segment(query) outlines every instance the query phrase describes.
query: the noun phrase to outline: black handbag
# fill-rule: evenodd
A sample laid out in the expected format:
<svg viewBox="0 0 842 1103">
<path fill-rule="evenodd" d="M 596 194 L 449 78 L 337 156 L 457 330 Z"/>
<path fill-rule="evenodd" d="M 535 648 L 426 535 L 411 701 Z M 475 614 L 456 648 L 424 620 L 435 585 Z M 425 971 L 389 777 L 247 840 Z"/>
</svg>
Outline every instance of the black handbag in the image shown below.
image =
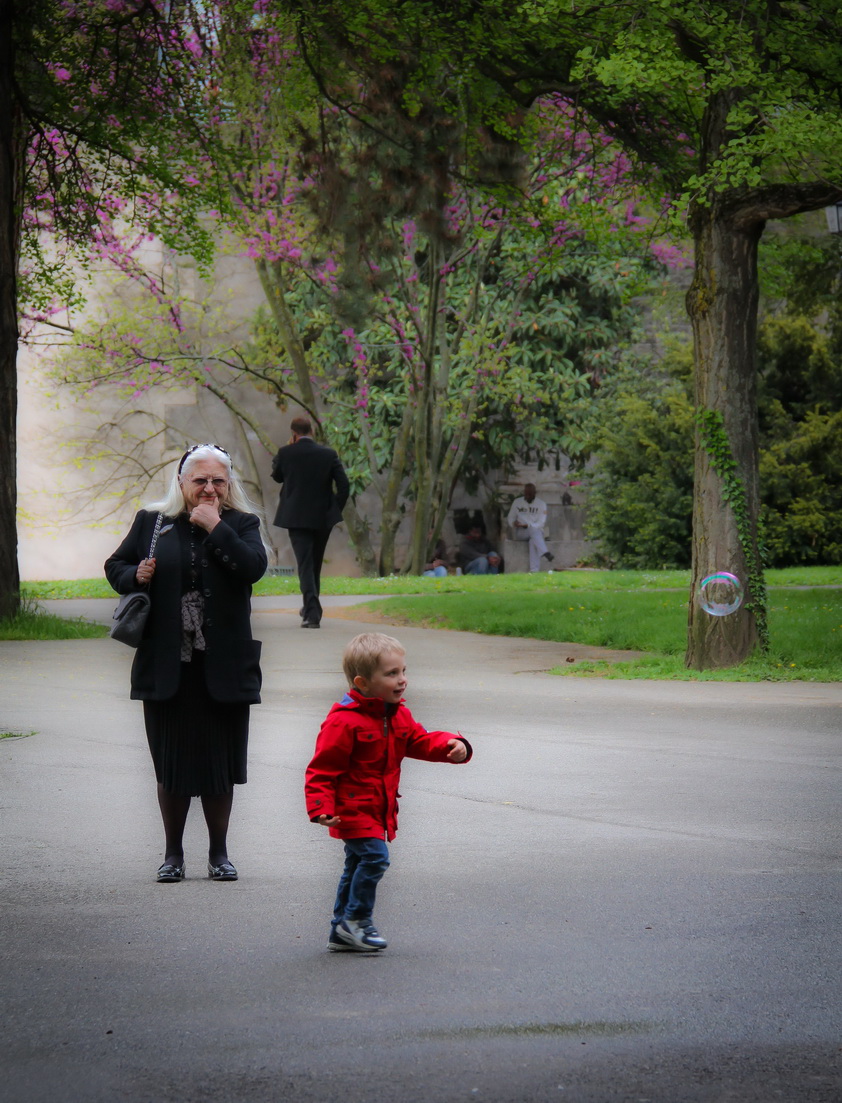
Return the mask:
<svg viewBox="0 0 842 1103">
<path fill-rule="evenodd" d="M 137 647 L 141 640 L 151 607 L 150 595 L 144 591 L 133 591 L 121 597 L 112 616 L 113 623 L 109 633 L 110 637 L 132 647 Z M 148 558 L 153 558 L 162 522 L 163 516 L 160 512 L 157 517 L 150 547 Z"/>
</svg>

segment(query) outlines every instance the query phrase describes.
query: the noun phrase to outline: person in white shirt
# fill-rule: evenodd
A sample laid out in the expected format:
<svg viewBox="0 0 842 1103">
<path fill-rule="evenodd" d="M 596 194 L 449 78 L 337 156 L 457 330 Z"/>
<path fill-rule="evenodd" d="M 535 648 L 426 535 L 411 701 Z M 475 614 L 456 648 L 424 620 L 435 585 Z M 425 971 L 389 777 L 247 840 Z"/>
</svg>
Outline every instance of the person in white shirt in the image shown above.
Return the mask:
<svg viewBox="0 0 842 1103">
<path fill-rule="evenodd" d="M 529 541 L 529 567 L 530 573 L 538 572 L 541 568 L 541 558 L 552 562 L 554 557 L 547 547 L 543 532 L 547 517 L 547 504 L 536 496 L 536 487 L 530 483 L 524 485 L 524 494 L 513 501 L 506 521 L 513 531 L 513 539 Z"/>
</svg>

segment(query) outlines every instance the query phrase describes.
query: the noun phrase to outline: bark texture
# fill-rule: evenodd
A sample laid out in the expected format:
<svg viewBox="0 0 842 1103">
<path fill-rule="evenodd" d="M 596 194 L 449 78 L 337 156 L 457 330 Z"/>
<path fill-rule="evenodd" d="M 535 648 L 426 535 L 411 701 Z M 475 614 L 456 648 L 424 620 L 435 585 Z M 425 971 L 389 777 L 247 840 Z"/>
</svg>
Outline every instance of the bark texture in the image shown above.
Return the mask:
<svg viewBox="0 0 842 1103">
<path fill-rule="evenodd" d="M 17 268 L 19 236 L 21 158 L 19 117 L 13 92 L 14 52 L 12 29 L 13 6 L 10 0 L 0 0 L 0 104 L 5 105 L 0 112 L 0 617 L 8 617 L 18 612 L 20 597 L 19 572 L 17 556 L 16 489 L 17 346 L 18 342 L 17 306 Z"/>
<path fill-rule="evenodd" d="M 695 339 L 695 400 L 697 409 L 720 412 L 733 459 L 744 488 L 750 523 L 750 545 L 757 555 L 757 524 L 759 513 L 758 452 L 755 350 L 758 296 L 757 247 L 764 224 L 758 220 L 738 229 L 726 213 L 715 207 L 696 213 L 696 269 L 686 301 Z M 756 595 L 749 588 L 749 557 L 740 535 L 734 506 L 723 498 L 723 483 L 697 432 L 695 448 L 692 571 L 686 664 L 697 670 L 735 665 L 752 653 L 759 641 L 755 615 L 747 606 Z M 729 571 L 741 580 L 745 597 L 740 609 L 726 617 L 715 617 L 702 610 L 696 599 L 701 581 L 716 571 Z"/>
</svg>

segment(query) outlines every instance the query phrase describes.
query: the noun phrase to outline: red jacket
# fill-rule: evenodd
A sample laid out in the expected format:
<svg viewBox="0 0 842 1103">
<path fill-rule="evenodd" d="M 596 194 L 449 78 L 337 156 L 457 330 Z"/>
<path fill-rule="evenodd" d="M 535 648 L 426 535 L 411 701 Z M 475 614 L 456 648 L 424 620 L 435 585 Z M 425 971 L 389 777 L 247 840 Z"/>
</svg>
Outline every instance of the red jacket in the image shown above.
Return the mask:
<svg viewBox="0 0 842 1103">
<path fill-rule="evenodd" d="M 315 821 L 320 815 L 339 816 L 342 823 L 328 830 L 334 838 L 387 837 L 391 842 L 396 833 L 401 762 L 405 756 L 430 761 L 447 761 L 448 741 L 456 737 L 466 744 L 470 759 L 473 750 L 463 736 L 441 731 L 428 732 L 416 722 L 404 704 L 388 705 L 380 698 L 368 698 L 352 688 L 339 703 L 333 705 L 317 737 L 315 752 L 306 772 L 305 793 L 308 816 Z"/>
</svg>

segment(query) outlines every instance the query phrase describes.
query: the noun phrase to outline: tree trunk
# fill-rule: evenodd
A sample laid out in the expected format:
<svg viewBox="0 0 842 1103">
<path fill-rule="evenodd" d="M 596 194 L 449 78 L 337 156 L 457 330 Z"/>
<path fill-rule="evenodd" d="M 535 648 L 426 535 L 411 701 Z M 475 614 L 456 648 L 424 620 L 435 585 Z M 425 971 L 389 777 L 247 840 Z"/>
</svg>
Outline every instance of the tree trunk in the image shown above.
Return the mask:
<svg viewBox="0 0 842 1103">
<path fill-rule="evenodd" d="M 825 180 L 716 190 L 712 188 L 689 208 L 695 247 L 695 276 L 686 300 L 695 343 L 695 397 L 697 413 L 705 423 L 705 437 L 697 431 L 695 445 L 692 569 L 686 666 L 700 670 L 734 666 L 750 656 L 765 636 L 765 588 L 758 536 L 760 509 L 758 427 L 756 395 L 756 343 L 758 300 L 757 250 L 766 222 L 837 202 L 841 190 Z M 738 89 L 727 89 L 710 97 L 702 124 L 702 169 L 712 166 L 734 135 L 729 130 L 732 109 L 742 96 Z M 704 578 L 722 570 L 737 576 L 743 588 L 743 603 L 734 613 L 712 617 L 696 601 Z M 711 442 L 709 427 L 722 439 Z"/>
<path fill-rule="evenodd" d="M 14 61 L 12 28 L 13 6 L 9 0 L 0 0 L 0 104 L 6 105 L 0 113 L 0 618 L 16 615 L 20 602 L 20 582 L 17 556 L 16 489 L 17 347 L 18 341 L 17 308 L 17 262 L 19 242 L 20 195 L 19 190 L 21 145 L 19 120 L 13 86 Z"/>
<path fill-rule="evenodd" d="M 291 311 L 286 300 L 281 262 L 270 264 L 264 261 L 257 261 L 256 266 L 266 298 L 279 332 L 283 344 L 295 372 L 300 394 L 300 405 L 310 413 L 326 443 L 330 444 L 330 435 L 325 429 L 310 375 L 306 354 Z M 349 500 L 344 509 L 343 514 L 359 565 L 365 576 L 373 576 L 377 573 L 369 526 L 358 510 L 354 501 Z"/>
<path fill-rule="evenodd" d="M 364 577 L 375 577 L 377 573 L 377 562 L 372 548 L 369 524 L 358 510 L 354 502 L 349 500 L 343 510 L 343 519 L 347 525 L 350 538 L 354 547 L 357 560 Z"/>
<path fill-rule="evenodd" d="M 760 219 L 737 224 L 715 201 L 712 207 L 697 207 L 693 212 L 696 259 L 695 276 L 686 300 L 695 340 L 695 398 L 697 410 L 718 412 L 734 463 L 734 473 L 743 486 L 746 516 L 741 537 L 738 522 L 739 509 L 723 495 L 725 485 L 697 431 L 695 449 L 692 568 L 686 666 L 700 670 L 733 666 L 751 655 L 758 643 L 758 627 L 751 600 L 763 599 L 762 593 L 753 593 L 749 577 L 753 557 L 758 562 L 757 528 L 759 511 L 758 444 L 755 356 L 758 299 L 757 248 L 764 224 Z M 711 616 L 696 601 L 701 582 L 710 574 L 725 570 L 737 576 L 743 587 L 743 603 L 737 611 L 727 616 Z"/>
<path fill-rule="evenodd" d="M 418 399 L 414 391 L 410 389 L 399 429 L 395 437 L 392 458 L 386 477 L 385 484 L 381 498 L 382 506 L 381 510 L 379 572 L 382 578 L 393 573 L 395 569 L 395 548 L 397 532 L 403 517 L 403 511 L 400 506 L 401 491 L 404 485 L 409 461 L 409 451 L 415 417 L 415 406 Z M 371 468 L 374 473 L 374 460 Z"/>
</svg>

